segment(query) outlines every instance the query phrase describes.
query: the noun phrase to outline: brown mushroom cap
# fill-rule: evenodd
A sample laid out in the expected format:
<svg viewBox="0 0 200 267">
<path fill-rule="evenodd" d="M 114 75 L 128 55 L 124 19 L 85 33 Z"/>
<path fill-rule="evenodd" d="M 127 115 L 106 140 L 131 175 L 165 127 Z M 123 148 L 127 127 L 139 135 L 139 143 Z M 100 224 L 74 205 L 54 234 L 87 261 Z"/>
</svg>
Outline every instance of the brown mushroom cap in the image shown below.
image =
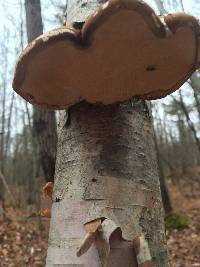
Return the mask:
<svg viewBox="0 0 200 267">
<path fill-rule="evenodd" d="M 68 107 L 82 100 L 86 100 L 92 103 L 98 103 L 109 104 L 126 100 L 133 96 L 139 96 L 145 99 L 154 99 L 161 98 L 178 89 L 191 75 L 199 65 L 199 38 L 200 28 L 197 20 L 192 16 L 178 13 L 159 18 L 148 5 L 139 0 L 111 0 L 106 3 L 85 22 L 82 30 L 76 30 L 70 27 L 59 28 L 42 35 L 29 44 L 22 54 L 17 62 L 13 84 L 14 90 L 29 102 L 46 108 L 59 109 Z"/>
</svg>

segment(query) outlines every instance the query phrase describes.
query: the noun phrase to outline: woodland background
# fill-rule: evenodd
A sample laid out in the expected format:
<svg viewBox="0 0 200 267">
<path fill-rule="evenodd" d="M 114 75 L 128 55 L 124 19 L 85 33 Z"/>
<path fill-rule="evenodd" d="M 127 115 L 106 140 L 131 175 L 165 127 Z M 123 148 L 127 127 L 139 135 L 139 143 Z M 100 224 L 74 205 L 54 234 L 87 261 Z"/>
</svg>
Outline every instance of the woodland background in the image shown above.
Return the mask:
<svg viewBox="0 0 200 267">
<path fill-rule="evenodd" d="M 46 181 L 53 180 L 57 138 L 56 127 L 58 112 L 45 112 L 34 108 L 28 104 L 12 90 L 12 78 L 17 57 L 32 37 L 27 33 L 29 22 L 26 16 L 28 1 L 18 0 L 0 0 L 1 23 L 0 30 L 0 145 L 0 266 L 18 267 L 29 266 L 44 266 L 47 245 L 49 221 L 38 216 L 39 211 L 44 207 L 51 205 L 41 194 L 41 188 Z M 200 140 L 200 74 L 198 70 L 185 85 L 177 92 L 162 100 L 152 101 L 151 105 L 155 135 L 155 145 L 158 157 L 161 187 L 166 217 L 166 230 L 170 254 L 171 265 L 178 267 L 200 267 Z M 42 19 L 44 31 L 57 27 L 62 24 L 65 19 L 64 13 L 67 2 L 63 0 L 41 0 Z M 147 1 L 159 14 L 184 11 L 200 18 L 200 1 L 161 0 Z"/>
</svg>

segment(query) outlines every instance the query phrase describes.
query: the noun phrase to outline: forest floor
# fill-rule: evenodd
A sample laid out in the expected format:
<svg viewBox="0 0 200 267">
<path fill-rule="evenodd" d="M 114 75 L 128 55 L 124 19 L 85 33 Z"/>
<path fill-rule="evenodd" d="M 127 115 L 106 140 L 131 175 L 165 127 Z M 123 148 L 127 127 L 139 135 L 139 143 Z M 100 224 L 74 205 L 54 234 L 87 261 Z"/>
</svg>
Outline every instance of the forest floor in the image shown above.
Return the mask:
<svg viewBox="0 0 200 267">
<path fill-rule="evenodd" d="M 167 236 L 168 240 L 167 241 L 171 259 L 171 267 L 200 267 L 200 167 L 192 168 L 186 175 L 177 176 L 174 183 L 169 179 L 167 183 L 174 211 L 175 213 L 182 212 L 186 213 L 189 218 L 189 223 L 188 228 L 181 231 L 174 230 L 172 233 Z"/>
<path fill-rule="evenodd" d="M 0 220 L 0 267 L 44 267 L 46 254 L 49 224 L 49 220 L 45 219 L 39 222 L 38 217 L 32 217 L 26 212 L 20 210 L 14 211 L 11 208 L 7 210 L 7 218 L 3 220 Z M 172 201 L 173 207 L 175 212 L 183 211 L 189 216 L 189 227 L 181 231 L 174 230 L 173 232 L 167 235 L 168 240 L 167 241 L 169 249 L 171 261 L 171 267 L 200 267 L 200 168 L 196 168 L 195 172 L 191 172 L 184 177 L 177 177 L 175 185 L 168 179 L 168 187 Z"/>
</svg>

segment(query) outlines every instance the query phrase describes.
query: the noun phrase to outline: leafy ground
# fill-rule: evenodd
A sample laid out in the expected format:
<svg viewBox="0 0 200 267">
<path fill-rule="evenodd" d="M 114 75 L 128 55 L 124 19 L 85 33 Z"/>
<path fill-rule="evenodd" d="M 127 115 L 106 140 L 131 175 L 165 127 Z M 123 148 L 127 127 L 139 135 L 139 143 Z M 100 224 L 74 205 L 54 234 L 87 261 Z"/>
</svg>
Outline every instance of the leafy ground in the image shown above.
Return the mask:
<svg viewBox="0 0 200 267">
<path fill-rule="evenodd" d="M 168 237 L 168 245 L 171 257 L 171 267 L 200 267 L 200 168 L 196 168 L 191 170 L 184 176 L 176 177 L 175 183 L 168 181 L 168 186 L 173 206 L 175 212 L 184 211 L 188 215 L 189 219 L 189 227 L 181 231 L 173 231 Z"/>
<path fill-rule="evenodd" d="M 0 266 L 3 267 L 44 267 L 45 260 L 47 247 L 48 229 L 48 222 L 44 221 L 41 223 L 38 222 L 38 219 L 28 218 L 18 212 L 18 216 L 11 220 L 7 219 L 0 223 Z M 24 219 L 17 220 L 19 217 Z"/>
<path fill-rule="evenodd" d="M 0 267 L 45 267 L 45 261 L 48 235 L 49 221 L 44 219 L 40 223 L 37 217 L 30 217 L 28 214 L 18 210 L 14 212 L 12 209 L 8 209 L 6 219 L 0 219 Z M 177 177 L 176 183 L 172 183 L 169 179 L 168 186 L 175 211 L 185 211 L 189 218 L 189 227 L 181 231 L 174 231 L 170 234 L 168 234 L 168 245 L 170 253 L 171 263 L 171 267 L 200 267 L 200 169 L 196 168 L 195 171 L 195 176 L 192 171 L 185 177 Z"/>
</svg>

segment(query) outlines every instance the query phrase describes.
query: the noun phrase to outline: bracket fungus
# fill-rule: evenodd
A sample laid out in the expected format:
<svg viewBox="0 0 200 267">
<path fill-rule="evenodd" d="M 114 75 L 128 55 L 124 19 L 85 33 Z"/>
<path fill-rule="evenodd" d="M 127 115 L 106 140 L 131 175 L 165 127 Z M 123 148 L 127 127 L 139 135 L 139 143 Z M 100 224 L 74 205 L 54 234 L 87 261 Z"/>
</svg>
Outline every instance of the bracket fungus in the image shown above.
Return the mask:
<svg viewBox="0 0 200 267">
<path fill-rule="evenodd" d="M 51 31 L 40 36 L 28 45 L 21 55 L 16 66 L 13 87 L 15 91 L 32 104 L 51 109 L 63 109 L 83 100 L 93 103 L 109 104 L 124 101 L 133 96 L 139 96 L 145 99 L 154 99 L 161 98 L 178 89 L 191 75 L 199 67 L 200 59 L 199 53 L 200 47 L 200 28 L 197 20 L 192 16 L 182 13 L 172 14 L 160 17 L 145 3 L 139 0 L 110 0 L 86 20 L 81 29 L 76 29 L 72 26 L 62 27 Z"/>
</svg>

